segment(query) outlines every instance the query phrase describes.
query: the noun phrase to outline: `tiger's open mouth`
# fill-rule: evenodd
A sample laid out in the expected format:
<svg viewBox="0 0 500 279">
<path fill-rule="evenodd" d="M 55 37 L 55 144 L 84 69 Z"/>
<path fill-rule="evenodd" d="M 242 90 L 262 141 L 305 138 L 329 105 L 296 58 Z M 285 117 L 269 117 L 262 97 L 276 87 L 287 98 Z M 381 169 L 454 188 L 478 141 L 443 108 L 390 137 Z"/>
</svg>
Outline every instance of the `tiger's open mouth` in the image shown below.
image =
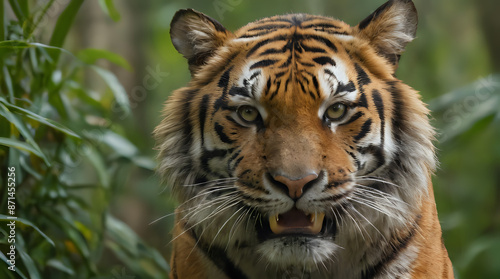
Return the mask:
<svg viewBox="0 0 500 279">
<path fill-rule="evenodd" d="M 287 212 L 271 216 L 265 219 L 263 218 L 256 222 L 257 228 L 258 236 L 261 241 L 265 241 L 269 239 L 287 237 L 321 237 L 335 237 L 337 230 L 337 225 L 334 220 L 325 216 L 325 213 L 318 213 L 308 214 L 294 207 Z"/>
<path fill-rule="evenodd" d="M 272 232 L 277 235 L 284 234 L 308 234 L 315 235 L 320 233 L 322 229 L 325 215 L 324 213 L 320 213 L 306 214 L 302 211 L 294 207 L 294 208 L 282 214 L 279 214 L 269 217 L 269 225 Z"/>
</svg>

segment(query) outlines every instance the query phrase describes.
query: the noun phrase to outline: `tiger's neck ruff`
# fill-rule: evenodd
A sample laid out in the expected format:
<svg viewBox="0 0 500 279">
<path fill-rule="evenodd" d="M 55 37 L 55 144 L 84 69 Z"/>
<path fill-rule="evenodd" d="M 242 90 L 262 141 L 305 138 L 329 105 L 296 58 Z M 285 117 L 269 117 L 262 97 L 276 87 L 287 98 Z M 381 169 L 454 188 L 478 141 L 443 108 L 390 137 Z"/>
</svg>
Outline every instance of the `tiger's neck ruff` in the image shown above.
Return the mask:
<svg viewBox="0 0 500 279">
<path fill-rule="evenodd" d="M 179 10 L 171 22 L 171 37 L 175 48 L 188 59 L 192 79 L 188 86 L 175 91 L 166 103 L 163 122 L 155 129 L 159 152 L 159 171 L 179 199 L 174 234 L 171 278 L 453 278 L 451 264 L 442 241 L 430 177 L 435 167 L 433 132 L 428 119 L 428 111 L 416 92 L 394 76 L 402 51 L 416 35 L 417 16 L 413 2 L 406 0 L 390 0 L 355 27 L 327 17 L 296 14 L 266 18 L 247 25 L 234 33 L 227 31 L 220 23 L 194 10 Z"/>
</svg>

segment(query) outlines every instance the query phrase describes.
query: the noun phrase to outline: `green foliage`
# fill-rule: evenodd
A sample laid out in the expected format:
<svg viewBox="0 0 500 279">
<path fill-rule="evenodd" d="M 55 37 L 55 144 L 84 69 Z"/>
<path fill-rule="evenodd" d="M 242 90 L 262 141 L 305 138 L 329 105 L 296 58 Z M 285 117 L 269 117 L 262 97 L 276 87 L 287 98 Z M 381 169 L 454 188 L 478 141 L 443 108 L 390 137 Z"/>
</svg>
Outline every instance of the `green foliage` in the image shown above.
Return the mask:
<svg viewBox="0 0 500 279">
<path fill-rule="evenodd" d="M 473 127 L 484 120 L 494 120 L 498 126 L 500 119 L 500 74 L 488 76 L 464 87 L 443 95 L 435 99 L 430 102 L 430 108 L 436 120 L 436 126 L 440 127 L 440 132 L 439 143 L 444 144 L 462 134 L 472 129 L 477 133 L 489 126 L 482 125 L 479 129 Z M 491 127 L 498 127 L 495 124 Z"/>
<path fill-rule="evenodd" d="M 16 180 L 15 197 L 16 235 L 16 272 L 7 270 L 8 258 L 5 251 L 9 251 L 7 224 L 12 214 L 0 214 L 0 278 L 81 278 L 100 277 L 119 272 L 108 267 L 98 266 L 106 249 L 113 252 L 116 258 L 135 273 L 145 278 L 163 278 L 168 272 L 168 265 L 158 252 L 147 245 L 125 224 L 115 218 L 110 212 L 110 203 L 121 189 L 121 183 L 128 178 L 124 173 L 131 168 L 140 168 L 151 172 L 155 163 L 140 152 L 138 148 L 122 134 L 126 128 L 113 121 L 119 111 L 125 118 L 130 112 L 130 105 L 124 88 L 112 72 L 96 65 L 97 60 L 104 59 L 130 70 L 132 66 L 122 57 L 109 51 L 97 49 L 84 49 L 76 55 L 62 48 L 74 19 L 84 0 L 71 0 L 58 18 L 48 44 L 38 42 L 35 33 L 54 1 L 46 1 L 43 7 L 31 6 L 27 0 L 8 0 L 9 5 L 17 19 L 9 22 L 5 27 L 3 4 L 0 10 L 0 147 L 0 209 L 2 213 L 7 209 L 8 201 L 7 181 L 8 167 L 14 167 Z M 84 85 L 83 79 L 89 70 L 102 78 L 109 89 L 98 93 Z M 116 22 L 120 17 L 112 1 L 101 1 L 104 11 Z"/>
<path fill-rule="evenodd" d="M 500 166 L 500 148 L 498 141 L 500 134 L 500 74 L 493 74 L 432 100 L 430 106 L 435 118 L 435 126 L 439 128 L 438 144 L 439 156 L 443 166 L 438 172 L 435 178 L 435 189 L 445 242 L 458 274 L 457 278 L 497 278 L 500 273 L 500 269 L 496 262 L 500 256 L 500 239 L 497 234 L 500 229 L 500 216 L 498 210 L 500 199 L 498 186 Z"/>
</svg>

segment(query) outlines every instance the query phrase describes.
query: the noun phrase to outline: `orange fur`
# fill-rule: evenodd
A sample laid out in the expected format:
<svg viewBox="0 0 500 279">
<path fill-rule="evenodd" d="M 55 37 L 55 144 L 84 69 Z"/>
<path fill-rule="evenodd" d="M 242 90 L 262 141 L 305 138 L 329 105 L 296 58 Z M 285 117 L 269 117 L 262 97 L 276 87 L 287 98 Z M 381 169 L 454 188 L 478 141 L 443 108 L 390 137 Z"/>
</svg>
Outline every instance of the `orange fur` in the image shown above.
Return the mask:
<svg viewBox="0 0 500 279">
<path fill-rule="evenodd" d="M 177 221 L 174 228 L 173 235 L 176 239 L 173 243 L 173 251 L 170 264 L 171 266 L 170 279 L 186 278 L 207 279 L 207 271 L 203 267 L 207 261 L 201 253 L 195 246 L 196 241 L 186 232 L 182 222 Z"/>
<path fill-rule="evenodd" d="M 429 190 L 429 196 L 423 198 L 420 210 L 421 218 L 419 232 L 418 236 L 414 241 L 418 242 L 420 250 L 412 272 L 412 278 L 418 279 L 421 278 L 454 278 L 453 268 L 442 238 L 441 228 L 437 214 L 437 213 L 432 186 L 429 182 L 428 192 Z"/>
</svg>

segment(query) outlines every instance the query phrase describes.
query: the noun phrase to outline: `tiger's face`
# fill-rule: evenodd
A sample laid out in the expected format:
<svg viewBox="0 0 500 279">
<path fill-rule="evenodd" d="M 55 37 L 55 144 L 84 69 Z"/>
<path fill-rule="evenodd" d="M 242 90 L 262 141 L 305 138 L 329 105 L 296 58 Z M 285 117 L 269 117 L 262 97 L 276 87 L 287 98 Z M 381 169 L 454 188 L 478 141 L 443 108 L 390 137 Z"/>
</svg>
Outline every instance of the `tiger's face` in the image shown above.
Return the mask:
<svg viewBox="0 0 500 279">
<path fill-rule="evenodd" d="M 391 1 L 355 27 L 331 18 L 298 14 L 272 17 L 253 22 L 232 34 L 214 20 L 193 10 L 180 10 L 172 21 L 171 34 L 174 47 L 188 59 L 193 79 L 189 85 L 173 93 L 165 107 L 165 118 L 156 130 L 159 149 L 160 169 L 180 200 L 177 216 L 187 233 L 192 233 L 202 247 L 227 250 L 228 255 L 241 265 L 248 259 L 264 259 L 278 269 L 297 267 L 307 270 L 320 269 L 331 261 L 342 262 L 347 257 L 376 253 L 376 243 L 407 224 L 419 197 L 425 194 L 429 171 L 434 165 L 431 128 L 426 117 L 427 111 L 414 91 L 393 76 L 404 45 L 415 36 L 416 14 L 412 3 L 405 1 Z"/>
</svg>

